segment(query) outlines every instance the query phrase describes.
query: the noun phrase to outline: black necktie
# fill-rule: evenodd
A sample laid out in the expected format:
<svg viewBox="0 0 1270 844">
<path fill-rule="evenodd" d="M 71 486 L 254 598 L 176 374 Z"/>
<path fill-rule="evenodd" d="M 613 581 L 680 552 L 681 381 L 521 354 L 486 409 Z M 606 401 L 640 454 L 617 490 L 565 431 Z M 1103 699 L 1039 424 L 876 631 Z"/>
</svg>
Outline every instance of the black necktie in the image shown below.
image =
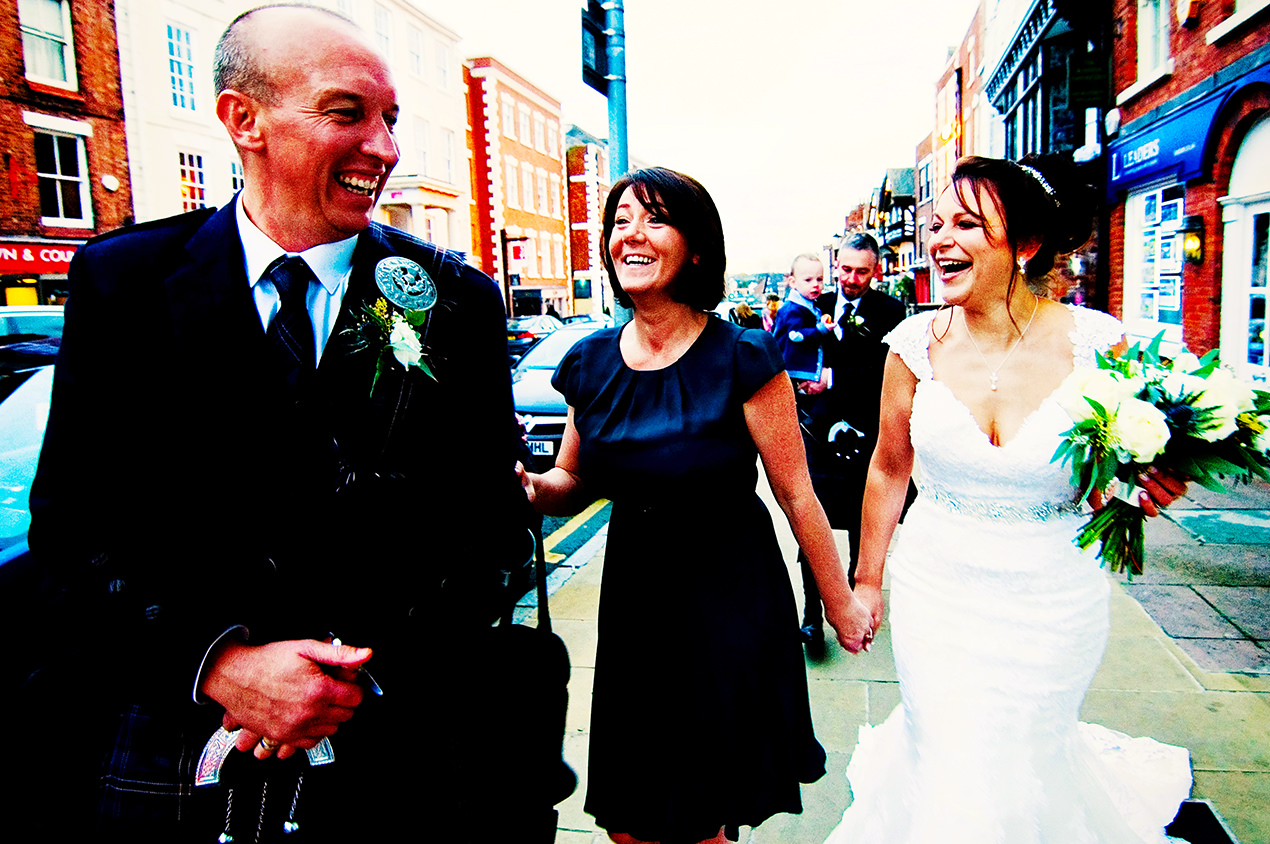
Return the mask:
<svg viewBox="0 0 1270 844">
<path fill-rule="evenodd" d="M 289 389 L 294 392 L 315 368 L 316 357 L 312 324 L 307 306 L 306 296 L 309 285 L 316 277 L 303 259 L 297 256 L 283 256 L 272 264 L 266 275 L 274 284 L 280 296 L 279 309 L 270 324 L 266 333 L 281 373 Z"/>
</svg>

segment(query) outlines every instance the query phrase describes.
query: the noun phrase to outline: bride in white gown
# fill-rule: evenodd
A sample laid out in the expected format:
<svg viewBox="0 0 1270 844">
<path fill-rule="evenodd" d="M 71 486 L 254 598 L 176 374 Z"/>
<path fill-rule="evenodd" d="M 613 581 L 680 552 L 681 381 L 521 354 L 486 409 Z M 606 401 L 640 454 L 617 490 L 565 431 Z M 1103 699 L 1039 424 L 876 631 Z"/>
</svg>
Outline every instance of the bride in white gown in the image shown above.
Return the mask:
<svg viewBox="0 0 1270 844">
<path fill-rule="evenodd" d="M 891 560 L 891 625 L 902 703 L 881 726 L 863 728 L 847 772 L 854 798 L 829 844 L 1157 844 L 1191 786 L 1188 751 L 1078 722 L 1078 710 L 1107 645 L 1109 584 L 1093 553 L 1081 553 L 1071 541 L 1083 520 L 1068 468 L 1049 462 L 1061 435 L 1072 423 L 1052 394 L 1074 367 L 1093 367 L 1096 352 L 1123 351 L 1122 329 L 1113 317 L 1038 297 L 1056 257 L 1084 243 L 1091 221 L 1073 179 L 1060 179 L 1048 161 L 1023 166 L 1002 160 L 963 158 L 935 210 L 929 249 L 951 308 L 912 317 L 890 333 L 880 437 L 869 472 L 856 593 L 882 622 L 882 568 L 916 456 L 922 482 Z M 1146 477 L 1141 502 L 1151 515 L 1185 489 L 1172 477 Z"/>
</svg>

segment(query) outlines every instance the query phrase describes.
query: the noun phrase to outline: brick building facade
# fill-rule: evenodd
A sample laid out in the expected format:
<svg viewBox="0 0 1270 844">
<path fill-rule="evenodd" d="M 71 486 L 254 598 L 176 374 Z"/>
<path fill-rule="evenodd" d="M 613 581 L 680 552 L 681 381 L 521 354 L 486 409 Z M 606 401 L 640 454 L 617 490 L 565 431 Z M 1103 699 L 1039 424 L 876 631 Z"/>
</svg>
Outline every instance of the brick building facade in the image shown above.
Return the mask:
<svg viewBox="0 0 1270 844">
<path fill-rule="evenodd" d="M 1112 74 L 1117 109 L 1109 114 L 1108 130 L 1118 135 L 1109 148 L 1110 262 L 1109 309 L 1123 318 L 1131 338 L 1149 338 L 1163 330 L 1169 350 L 1185 346 L 1198 353 L 1221 346 L 1224 360 L 1249 379 L 1264 382 L 1270 374 L 1266 350 L 1267 227 L 1270 222 L 1270 4 L 1263 0 L 1222 0 L 1206 3 L 1180 3 L 1169 0 L 1115 0 L 1116 41 Z M 1202 245 L 1202 255 L 1185 249 L 1187 240 Z"/>
<path fill-rule="evenodd" d="M 114 3 L 94 0 L 51 0 L 19 6 L 16 0 L 0 0 L 0 8 L 13 24 L 0 42 L 0 127 L 7 188 L 0 193 L 0 305 L 28 305 L 61 301 L 65 295 L 65 274 L 71 256 L 87 238 L 131 222 L 133 213 L 115 30 Z"/>
<path fill-rule="evenodd" d="M 603 215 L 610 184 L 606 143 L 574 125 L 566 132 L 566 166 L 568 177 L 568 199 L 571 251 L 571 266 L 574 289 L 574 314 L 603 312 L 613 301 L 602 259 L 604 246 L 602 237 Z"/>
<path fill-rule="evenodd" d="M 568 214 L 565 198 L 566 171 L 559 102 L 495 59 L 482 57 L 468 60 L 464 68 L 471 136 L 473 214 L 472 243 L 478 266 L 502 285 L 509 314 L 520 315 L 543 313 L 551 309 L 562 315 L 573 314 L 572 276 Z"/>
</svg>

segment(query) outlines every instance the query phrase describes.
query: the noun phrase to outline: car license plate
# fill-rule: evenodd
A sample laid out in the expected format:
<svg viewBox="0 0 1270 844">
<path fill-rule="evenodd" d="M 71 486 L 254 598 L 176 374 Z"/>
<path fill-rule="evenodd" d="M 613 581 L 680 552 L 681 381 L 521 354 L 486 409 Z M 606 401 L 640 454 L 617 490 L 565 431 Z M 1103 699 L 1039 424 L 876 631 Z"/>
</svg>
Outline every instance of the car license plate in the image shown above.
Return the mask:
<svg viewBox="0 0 1270 844">
<path fill-rule="evenodd" d="M 553 442 L 549 440 L 529 440 L 530 453 L 534 455 L 549 456 L 553 455 Z"/>
</svg>

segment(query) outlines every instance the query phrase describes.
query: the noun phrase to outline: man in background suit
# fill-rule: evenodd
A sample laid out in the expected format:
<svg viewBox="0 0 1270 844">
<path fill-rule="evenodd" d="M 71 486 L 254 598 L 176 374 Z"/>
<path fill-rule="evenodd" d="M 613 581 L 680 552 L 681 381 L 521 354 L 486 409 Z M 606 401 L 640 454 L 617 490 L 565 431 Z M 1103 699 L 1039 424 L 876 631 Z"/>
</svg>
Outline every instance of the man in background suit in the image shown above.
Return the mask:
<svg viewBox="0 0 1270 844">
<path fill-rule="evenodd" d="M 834 341 L 826 346 L 827 387 L 810 412 L 803 431 L 813 485 L 833 528 L 849 531 L 849 579 L 852 584 L 859 551 L 862 502 L 868 465 L 877 438 L 882 380 L 887 348 L 881 339 L 906 316 L 902 302 L 870 286 L 879 275 L 879 246 L 867 232 L 849 235 L 838 248 L 835 270 L 838 288 L 819 297 L 816 304 L 824 314 L 832 315 Z M 813 655 L 823 648 L 823 613 L 820 597 L 800 550 L 804 571 L 804 636 Z"/>
<path fill-rule="evenodd" d="M 242 157 L 246 186 L 230 205 L 127 228 L 89 241 L 75 256 L 48 430 L 32 495 L 31 548 L 64 588 L 76 647 L 36 679 L 38 753 L 51 768 L 32 774 L 28 797 L 53 790 L 43 827 L 64 840 L 211 841 L 224 824 L 239 841 L 280 836 L 284 821 L 298 824 L 308 840 L 385 840 L 406 834 L 450 841 L 506 840 L 523 818 L 499 816 L 525 789 L 481 776 L 492 763 L 464 719 L 481 719 L 481 700 L 507 690 L 472 691 L 472 639 L 507 607 L 506 571 L 528 555 L 523 494 L 514 473 L 517 443 L 506 359 L 504 312 L 497 286 L 458 256 L 371 221 L 373 208 L 398 158 L 396 93 L 386 64 L 359 30 L 339 15 L 313 7 L 275 6 L 247 12 L 227 28 L 216 51 L 216 112 Z M 193 788 L 193 766 L 213 731 L 239 728 L 228 762 L 256 785 L 227 800 L 223 789 Z M 392 334 L 401 354 L 384 351 L 389 334 L 367 318 L 375 310 L 390 325 L 407 310 L 426 310 L 426 321 Z M 485 811 L 483 832 L 449 828 L 470 798 Z M 335 759 L 329 766 L 306 768 L 306 751 L 330 736 Z M 261 783 L 294 782 L 294 792 L 269 793 Z M 299 766 L 300 775 L 269 779 L 285 765 Z"/>
</svg>

